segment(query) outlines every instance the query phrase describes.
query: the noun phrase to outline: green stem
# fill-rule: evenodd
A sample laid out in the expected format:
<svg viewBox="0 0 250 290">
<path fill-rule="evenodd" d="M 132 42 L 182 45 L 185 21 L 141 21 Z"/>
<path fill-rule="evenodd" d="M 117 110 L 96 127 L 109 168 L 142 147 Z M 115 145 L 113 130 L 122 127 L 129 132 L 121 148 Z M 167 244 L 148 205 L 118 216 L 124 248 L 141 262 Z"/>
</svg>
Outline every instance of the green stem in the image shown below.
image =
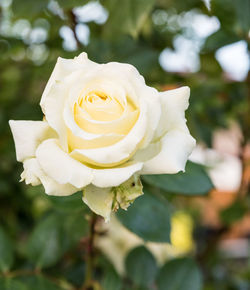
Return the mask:
<svg viewBox="0 0 250 290">
<path fill-rule="evenodd" d="M 98 218 L 96 214 L 93 213 L 90 222 L 90 232 L 89 237 L 87 242 L 86 251 L 86 264 L 85 281 L 82 289 L 91 289 L 91 285 L 93 284 L 93 278 L 94 262 L 94 258 L 95 254 L 94 249 L 94 240 L 96 232 L 95 229 L 96 223 Z"/>
</svg>

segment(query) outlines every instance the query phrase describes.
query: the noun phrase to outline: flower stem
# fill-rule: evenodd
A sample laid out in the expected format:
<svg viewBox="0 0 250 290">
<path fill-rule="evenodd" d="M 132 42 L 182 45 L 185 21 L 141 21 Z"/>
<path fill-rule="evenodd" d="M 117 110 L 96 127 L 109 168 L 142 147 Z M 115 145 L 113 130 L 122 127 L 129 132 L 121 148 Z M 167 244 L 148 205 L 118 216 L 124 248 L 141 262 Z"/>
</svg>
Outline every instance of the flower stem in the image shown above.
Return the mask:
<svg viewBox="0 0 250 290">
<path fill-rule="evenodd" d="M 94 260 L 95 253 L 94 248 L 94 240 L 96 232 L 95 228 L 97 221 L 98 218 L 96 214 L 93 213 L 90 220 L 90 230 L 89 237 L 87 242 L 86 251 L 86 264 L 85 281 L 82 289 L 92 289 L 91 285 L 93 284 L 93 280 Z"/>
</svg>

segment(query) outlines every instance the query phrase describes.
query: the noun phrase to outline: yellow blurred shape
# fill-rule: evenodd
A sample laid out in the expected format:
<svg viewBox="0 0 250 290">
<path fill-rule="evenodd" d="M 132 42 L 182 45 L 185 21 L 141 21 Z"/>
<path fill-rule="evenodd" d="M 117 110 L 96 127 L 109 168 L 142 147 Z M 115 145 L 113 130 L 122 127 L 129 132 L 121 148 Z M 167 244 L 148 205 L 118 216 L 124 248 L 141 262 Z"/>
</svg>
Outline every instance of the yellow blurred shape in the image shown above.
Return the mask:
<svg viewBox="0 0 250 290">
<path fill-rule="evenodd" d="M 194 226 L 192 218 L 186 213 L 182 211 L 177 211 L 173 216 L 171 221 L 172 225 L 171 236 L 171 242 L 172 244 L 179 252 L 184 253 L 192 251 L 194 247 L 194 242 L 192 236 L 193 228 Z"/>
</svg>

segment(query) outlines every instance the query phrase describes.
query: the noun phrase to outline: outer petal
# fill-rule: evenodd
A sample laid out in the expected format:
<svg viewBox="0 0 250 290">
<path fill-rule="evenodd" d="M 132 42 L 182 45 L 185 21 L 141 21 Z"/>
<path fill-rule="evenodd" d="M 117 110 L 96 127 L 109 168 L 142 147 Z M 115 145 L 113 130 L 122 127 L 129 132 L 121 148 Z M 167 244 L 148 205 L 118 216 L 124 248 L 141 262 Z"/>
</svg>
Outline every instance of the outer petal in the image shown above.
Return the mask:
<svg viewBox="0 0 250 290">
<path fill-rule="evenodd" d="M 128 180 L 134 173 L 142 169 L 143 163 L 141 162 L 123 167 L 119 167 L 107 169 L 97 169 L 93 170 L 94 178 L 92 182 L 95 186 L 100 187 L 113 187 L 118 186 L 122 183 Z"/>
<path fill-rule="evenodd" d="M 173 174 L 184 170 L 187 159 L 190 154 L 195 146 L 195 139 L 188 133 L 178 130 L 172 130 L 165 135 L 160 142 L 161 142 L 161 151 L 153 158 L 145 162 L 142 170 L 140 174 Z"/>
<path fill-rule="evenodd" d="M 100 215 L 103 216 L 106 222 L 110 220 L 110 215 L 112 210 L 112 206 L 114 195 L 114 193 L 111 188 L 103 188 L 101 189 L 92 185 L 89 185 L 84 189 L 83 194 L 83 201 L 89 206 L 91 210 Z"/>
<path fill-rule="evenodd" d="M 65 196 L 70 195 L 74 193 L 79 190 L 77 188 L 69 184 L 63 184 L 63 185 L 58 183 L 46 175 L 42 169 L 41 168 L 36 158 L 32 158 L 24 161 L 24 170 L 22 174 L 21 175 L 21 181 L 25 180 L 26 185 L 27 184 L 32 184 L 33 186 L 38 185 L 42 183 L 45 189 L 46 194 L 51 195 L 61 196 Z"/>
<path fill-rule="evenodd" d="M 78 188 L 82 188 L 89 184 L 92 181 L 93 177 L 92 169 L 73 159 L 59 147 L 56 139 L 48 139 L 41 144 L 38 148 L 36 152 L 36 156 L 39 163 L 42 168 L 47 175 L 56 181 L 60 184 L 65 184 L 69 183 Z"/>
<path fill-rule="evenodd" d="M 188 107 L 188 102 L 190 94 L 190 90 L 189 87 L 183 87 L 167 91 L 160 93 L 159 92 L 162 109 L 162 112 L 158 127 L 155 134 L 154 139 L 157 139 L 163 136 L 167 132 L 173 129 L 180 129 L 184 131 L 188 132 L 187 125 L 186 127 L 185 111 Z"/>
<path fill-rule="evenodd" d="M 52 86 L 57 82 L 62 80 L 62 79 L 66 77 L 74 71 L 81 69 L 88 69 L 89 67 L 93 67 L 97 64 L 89 60 L 86 53 L 82 53 L 77 57 L 73 59 L 66 59 L 59 57 L 49 80 L 46 86 L 41 99 L 40 104 L 43 110 L 43 108 L 45 103 L 48 95 Z"/>
<path fill-rule="evenodd" d="M 63 118 L 63 110 L 65 106 L 65 101 L 68 96 L 69 90 L 72 86 L 79 75 L 83 75 L 94 67 L 99 65 L 87 59 L 87 53 L 82 53 L 77 57 L 73 59 L 68 59 L 58 58 L 56 65 L 43 93 L 40 104 L 43 112 L 50 126 L 57 132 L 59 136 L 60 142 L 65 149 L 67 149 L 67 133 L 65 124 Z"/>
<path fill-rule="evenodd" d="M 9 123 L 13 136 L 15 144 L 17 160 L 21 162 L 28 158 L 34 157 L 37 148 L 40 143 L 44 140 L 50 138 L 55 137 L 56 133 L 50 128 L 47 122 L 43 121 L 18 121 L 10 120 Z"/>
</svg>

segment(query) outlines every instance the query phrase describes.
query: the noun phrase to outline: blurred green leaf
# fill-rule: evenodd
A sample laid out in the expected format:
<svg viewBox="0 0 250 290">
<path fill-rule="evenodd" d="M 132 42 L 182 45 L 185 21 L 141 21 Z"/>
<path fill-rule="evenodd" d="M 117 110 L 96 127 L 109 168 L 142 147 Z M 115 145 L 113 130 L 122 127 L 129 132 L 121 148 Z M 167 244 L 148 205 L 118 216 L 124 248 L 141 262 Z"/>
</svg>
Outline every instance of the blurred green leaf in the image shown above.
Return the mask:
<svg viewBox="0 0 250 290">
<path fill-rule="evenodd" d="M 220 217 L 223 223 L 227 225 L 229 225 L 243 218 L 246 213 L 247 213 L 248 209 L 247 205 L 241 201 L 235 201 L 228 207 L 224 209 L 220 212 Z"/>
<path fill-rule="evenodd" d="M 181 290 L 185 290 L 189 289 L 196 290 L 202 290 L 202 277 L 200 271 L 198 267 L 192 259 L 188 258 L 178 258 L 180 259 L 175 259 L 168 262 L 162 267 L 157 278 L 157 285 L 159 290 L 164 290 L 168 289 Z"/>
<path fill-rule="evenodd" d="M 125 33 L 131 34 L 132 36 L 136 37 L 142 28 L 145 21 L 149 15 L 150 12 L 153 7 L 155 0 L 127 0 L 123 1 L 117 0 L 108 0 L 104 2 L 104 3 L 107 8 L 109 12 L 109 17 L 107 22 L 105 25 L 105 32 L 110 36 L 114 36 L 114 34 Z"/>
<path fill-rule="evenodd" d="M 213 187 L 213 185 L 203 166 L 192 162 L 188 161 L 186 166 L 185 173 L 172 174 L 164 175 L 143 175 L 142 180 L 149 184 L 160 188 L 170 193 L 180 194 L 187 195 L 203 195 L 208 193 Z"/>
<path fill-rule="evenodd" d="M 44 277 L 39 275 L 40 276 L 28 276 L 20 278 L 25 285 L 26 285 L 27 289 L 32 290 L 36 289 L 37 290 L 60 290 L 64 289 L 48 279 Z"/>
<path fill-rule="evenodd" d="M 67 250 L 74 246 L 79 242 L 80 238 L 86 235 L 88 231 L 88 224 L 84 217 L 83 212 L 73 212 L 69 214 L 63 213 L 55 213 L 51 214 L 38 223 L 32 234 L 28 243 L 28 249 L 27 247 L 28 255 L 31 260 L 35 263 L 37 267 L 47 267 L 52 265 L 56 263 L 62 256 Z"/>
<path fill-rule="evenodd" d="M 1 278 L 0 276 L 0 289 L 3 290 L 30 290 L 25 284 L 17 280 L 10 278 Z"/>
<path fill-rule="evenodd" d="M 234 8 L 236 12 L 238 25 L 236 23 L 236 28 L 239 33 L 245 32 L 246 36 L 249 32 L 250 24 L 250 1 L 248 0 L 239 0 L 237 1 L 232 1 L 234 5 Z"/>
<path fill-rule="evenodd" d="M 220 29 L 208 37 L 205 42 L 203 46 L 203 51 L 208 52 L 213 52 L 218 49 L 229 44 L 231 44 L 240 40 L 240 37 L 233 33 L 234 32 L 229 32 L 222 29 Z"/>
<path fill-rule="evenodd" d="M 240 0 L 236 1 L 232 0 L 212 0 L 211 3 L 212 11 L 219 19 L 222 27 L 226 28 L 228 31 L 232 31 L 242 37 L 245 33 L 246 38 L 248 33 L 250 25 L 250 1 L 248 0 Z"/>
<path fill-rule="evenodd" d="M 39 223 L 38 223 L 33 232 L 28 243 L 27 253 L 30 259 L 35 263 L 37 267 L 46 267 L 50 266 L 54 264 L 59 260 L 63 253 L 64 237 L 64 233 L 63 233 L 60 221 L 57 215 L 50 215 L 43 220 Z"/>
<path fill-rule="evenodd" d="M 136 285 L 141 286 L 145 286 L 151 287 L 155 279 L 157 272 L 157 264 L 155 259 L 151 252 L 143 246 L 140 246 L 131 250 L 127 256 L 125 261 L 127 277 L 128 276 Z"/>
<path fill-rule="evenodd" d="M 166 203 L 163 202 L 154 196 L 144 191 L 144 195 L 136 199 L 133 204 L 129 207 L 127 211 L 121 210 L 117 211 L 117 216 L 124 226 L 137 235 L 147 241 L 162 242 L 170 242 L 170 206 Z"/>
<path fill-rule="evenodd" d="M 0 227 L 0 271 L 5 272 L 9 270 L 12 266 L 14 261 L 14 256 L 12 243 L 10 239 L 7 234 L 1 226 Z"/>
<path fill-rule="evenodd" d="M 81 238 L 87 236 L 89 230 L 88 226 L 89 226 L 88 222 L 85 217 L 83 212 L 72 212 L 67 215 L 64 215 L 60 217 L 63 230 L 63 232 L 65 236 L 64 240 L 65 248 L 68 249 L 75 246 L 79 242 Z"/>
<path fill-rule="evenodd" d="M 106 264 L 104 271 L 104 275 L 103 279 L 101 283 L 102 287 L 103 290 L 118 290 L 122 289 L 122 283 L 121 279 L 115 270 L 111 265 L 107 266 Z"/>
</svg>

